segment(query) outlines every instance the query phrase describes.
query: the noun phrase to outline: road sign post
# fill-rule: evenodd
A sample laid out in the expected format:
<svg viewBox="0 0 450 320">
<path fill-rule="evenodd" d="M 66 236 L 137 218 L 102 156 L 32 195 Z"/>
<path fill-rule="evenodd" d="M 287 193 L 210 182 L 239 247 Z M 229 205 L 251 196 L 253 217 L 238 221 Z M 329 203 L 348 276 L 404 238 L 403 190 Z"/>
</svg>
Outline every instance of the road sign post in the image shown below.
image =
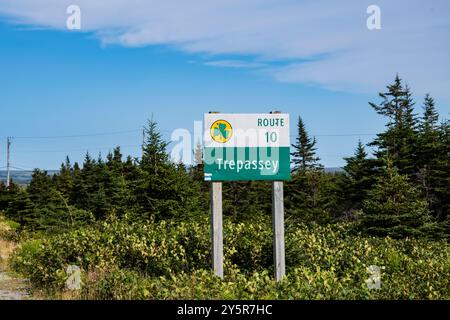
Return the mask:
<svg viewBox="0 0 450 320">
<path fill-rule="evenodd" d="M 268 114 L 229 114 L 213 113 L 205 114 L 204 125 L 204 169 L 205 181 L 211 182 L 211 221 L 212 255 L 213 269 L 216 276 L 223 277 L 223 241 L 222 218 L 222 181 L 238 181 L 259 180 L 272 181 L 273 217 L 273 236 L 275 277 L 277 281 L 281 281 L 285 274 L 284 214 L 283 181 L 290 179 L 290 142 L 289 115 L 276 112 Z"/>
<path fill-rule="evenodd" d="M 284 198 L 283 181 L 274 181 L 272 184 L 272 216 L 273 244 L 274 265 L 275 273 L 275 279 L 280 282 L 285 275 L 285 246 L 284 223 Z"/>
<path fill-rule="evenodd" d="M 222 195 L 222 182 L 212 182 L 211 185 L 211 229 L 212 251 L 212 261 L 214 273 L 217 276 L 223 278 L 223 236 Z"/>
</svg>

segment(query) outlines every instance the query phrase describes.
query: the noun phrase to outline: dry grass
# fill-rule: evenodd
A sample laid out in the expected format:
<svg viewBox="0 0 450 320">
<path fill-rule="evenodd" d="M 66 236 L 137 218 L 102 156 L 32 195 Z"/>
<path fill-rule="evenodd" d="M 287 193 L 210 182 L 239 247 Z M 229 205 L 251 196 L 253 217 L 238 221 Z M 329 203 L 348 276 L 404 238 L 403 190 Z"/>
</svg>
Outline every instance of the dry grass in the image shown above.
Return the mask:
<svg viewBox="0 0 450 320">
<path fill-rule="evenodd" d="M 7 222 L 3 215 L 0 215 L 0 271 L 6 270 L 5 269 L 7 264 L 8 258 L 9 258 L 11 254 L 17 246 L 17 244 L 11 241 L 4 239 L 3 235 L 4 236 L 12 232 L 12 228 L 10 226 Z"/>
<path fill-rule="evenodd" d="M 0 271 L 2 271 L 6 269 L 8 259 L 11 254 L 17 246 L 15 243 L 1 239 L 0 240 Z"/>
</svg>

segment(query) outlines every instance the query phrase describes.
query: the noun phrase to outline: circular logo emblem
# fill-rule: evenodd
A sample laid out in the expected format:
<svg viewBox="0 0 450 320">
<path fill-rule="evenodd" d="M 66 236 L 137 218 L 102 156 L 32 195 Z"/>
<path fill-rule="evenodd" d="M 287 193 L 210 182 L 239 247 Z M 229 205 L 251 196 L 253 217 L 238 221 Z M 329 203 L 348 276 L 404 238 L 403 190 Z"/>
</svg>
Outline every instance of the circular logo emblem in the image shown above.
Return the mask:
<svg viewBox="0 0 450 320">
<path fill-rule="evenodd" d="M 228 142 L 231 138 L 233 134 L 233 129 L 229 122 L 228 122 L 224 120 L 217 120 L 217 121 L 213 123 L 210 130 L 211 136 L 213 140 L 219 143 L 224 143 Z"/>
</svg>

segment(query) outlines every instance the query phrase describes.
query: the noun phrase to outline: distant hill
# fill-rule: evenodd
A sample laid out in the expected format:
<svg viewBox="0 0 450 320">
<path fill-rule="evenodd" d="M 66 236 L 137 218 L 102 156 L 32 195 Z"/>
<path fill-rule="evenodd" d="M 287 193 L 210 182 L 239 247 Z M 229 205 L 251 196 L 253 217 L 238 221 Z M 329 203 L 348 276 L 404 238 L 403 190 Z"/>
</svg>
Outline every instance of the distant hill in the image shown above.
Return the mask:
<svg viewBox="0 0 450 320">
<path fill-rule="evenodd" d="M 340 167 L 328 167 L 330 168 L 325 168 L 325 172 L 330 173 L 339 173 L 344 172 L 344 169 Z"/>
<path fill-rule="evenodd" d="M 12 179 L 16 184 L 22 185 L 26 185 L 30 183 L 32 174 L 32 171 L 11 171 Z M 327 173 L 336 173 L 341 172 L 344 170 L 342 168 L 336 167 L 332 167 L 328 168 L 324 168 Z M 3 170 L 0 170 L 0 181 L 6 182 L 7 172 Z M 48 174 L 51 175 L 57 174 L 60 171 L 56 170 L 47 170 Z"/>
<path fill-rule="evenodd" d="M 32 171 L 11 171 L 11 173 L 12 181 L 17 184 L 22 185 L 26 185 L 30 183 L 32 175 Z M 7 178 L 7 172 L 4 170 L 0 170 L 0 181 L 1 181 L 5 182 Z M 47 171 L 49 175 L 53 175 L 59 172 L 58 170 L 51 170 Z"/>
</svg>

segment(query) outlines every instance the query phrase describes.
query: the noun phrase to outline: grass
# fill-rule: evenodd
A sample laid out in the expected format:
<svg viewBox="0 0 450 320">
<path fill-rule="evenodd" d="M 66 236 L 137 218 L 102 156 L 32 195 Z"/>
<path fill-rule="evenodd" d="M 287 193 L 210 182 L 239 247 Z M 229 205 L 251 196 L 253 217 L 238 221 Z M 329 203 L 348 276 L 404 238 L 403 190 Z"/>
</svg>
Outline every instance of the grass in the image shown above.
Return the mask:
<svg viewBox="0 0 450 320">
<path fill-rule="evenodd" d="M 16 243 L 2 239 L 0 239 L 0 271 L 4 271 L 8 268 L 7 267 L 8 260 L 13 251 L 16 249 L 17 245 Z"/>
<path fill-rule="evenodd" d="M 18 243 L 13 240 L 15 232 L 15 224 L 8 221 L 0 214 L 0 301 L 5 299 L 10 300 L 28 299 L 29 295 L 28 293 L 29 285 L 26 280 L 19 277 L 8 268 L 8 263 L 12 254 L 18 247 Z"/>
</svg>

